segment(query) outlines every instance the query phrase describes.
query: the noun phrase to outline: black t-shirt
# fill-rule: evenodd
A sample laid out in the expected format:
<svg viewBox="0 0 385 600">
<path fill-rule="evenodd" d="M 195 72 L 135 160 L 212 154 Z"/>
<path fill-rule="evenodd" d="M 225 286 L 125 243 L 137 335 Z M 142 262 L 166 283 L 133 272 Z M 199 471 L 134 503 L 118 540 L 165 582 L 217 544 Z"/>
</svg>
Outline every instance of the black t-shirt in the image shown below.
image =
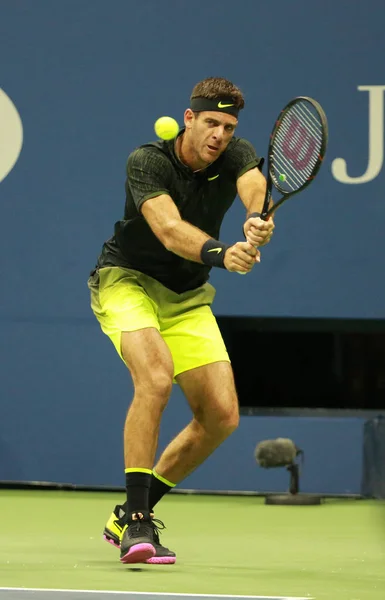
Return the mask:
<svg viewBox="0 0 385 600">
<path fill-rule="evenodd" d="M 114 234 L 104 245 L 97 263 L 99 267 L 110 266 L 122 266 L 140 271 L 154 278 L 170 289 L 178 293 L 199 287 L 208 280 L 210 267 L 183 258 L 166 249 L 152 231 L 141 212 L 141 206 L 146 200 L 167 193 L 175 203 L 183 219 L 202 230 L 215 239 L 219 238 L 220 227 L 225 214 L 232 204 L 237 194 L 236 181 L 245 172 L 256 167 L 262 168 L 263 159 L 257 156 L 253 147 L 247 140 L 234 137 L 220 157 L 207 168 L 194 173 L 190 168 L 183 164 L 175 154 L 175 140 L 149 143 L 138 148 L 130 154 L 127 162 L 126 199 L 123 219 L 115 223 Z"/>
</svg>

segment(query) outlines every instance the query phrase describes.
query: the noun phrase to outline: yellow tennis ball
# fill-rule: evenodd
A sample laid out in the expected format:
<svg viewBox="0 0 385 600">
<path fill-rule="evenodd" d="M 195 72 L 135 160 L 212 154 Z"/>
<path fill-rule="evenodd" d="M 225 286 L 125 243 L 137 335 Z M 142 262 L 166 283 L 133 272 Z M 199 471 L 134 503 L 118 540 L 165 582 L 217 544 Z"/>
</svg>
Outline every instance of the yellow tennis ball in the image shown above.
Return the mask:
<svg viewBox="0 0 385 600">
<path fill-rule="evenodd" d="M 154 129 L 157 136 L 162 139 L 166 140 L 170 140 L 176 137 L 179 131 L 179 126 L 176 120 L 168 116 L 164 116 L 157 119 L 154 125 Z"/>
</svg>

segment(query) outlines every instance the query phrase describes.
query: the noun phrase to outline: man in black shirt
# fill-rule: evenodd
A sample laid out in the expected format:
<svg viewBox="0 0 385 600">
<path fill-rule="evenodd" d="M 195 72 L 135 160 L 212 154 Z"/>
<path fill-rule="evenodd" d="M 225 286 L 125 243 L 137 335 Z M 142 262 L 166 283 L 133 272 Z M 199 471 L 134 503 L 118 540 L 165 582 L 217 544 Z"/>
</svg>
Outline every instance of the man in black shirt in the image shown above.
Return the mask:
<svg viewBox="0 0 385 600">
<path fill-rule="evenodd" d="M 209 78 L 198 83 L 193 89 L 190 106 L 184 113 L 184 127 L 174 140 L 144 144 L 128 157 L 124 218 L 116 223 L 113 237 L 105 243 L 89 282 L 92 308 L 103 330 L 109 337 L 130 371 L 134 386 L 134 397 L 127 414 L 124 431 L 124 449 L 127 502 L 116 507 L 104 530 L 106 539 L 121 548 L 121 562 L 174 563 L 175 554 L 160 544 L 157 524 L 164 525 L 153 518 L 153 508 L 162 496 L 200 465 L 239 424 L 238 404 L 230 361 L 216 321 L 210 307 L 216 292 L 207 280 L 212 266 L 247 274 L 261 258 L 258 248 L 269 241 L 274 228 L 273 220 L 265 222 L 259 218 L 266 190 L 266 181 L 261 173 L 262 161 L 247 140 L 234 137 L 239 112 L 245 105 L 240 89 L 224 78 Z M 161 416 L 170 396 L 173 380 L 180 385 L 192 409 L 192 421 L 167 447 L 154 467 Z M 218 240 L 222 220 L 238 193 L 248 212 L 243 228 L 245 239 L 230 246 Z"/>
</svg>

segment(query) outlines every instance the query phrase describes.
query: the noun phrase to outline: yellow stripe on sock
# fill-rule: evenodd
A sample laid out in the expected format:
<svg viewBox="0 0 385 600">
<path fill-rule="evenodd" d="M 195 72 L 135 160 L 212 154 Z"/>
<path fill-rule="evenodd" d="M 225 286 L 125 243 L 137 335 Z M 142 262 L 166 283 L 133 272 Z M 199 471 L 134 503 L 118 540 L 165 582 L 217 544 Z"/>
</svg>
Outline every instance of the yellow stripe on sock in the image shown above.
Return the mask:
<svg viewBox="0 0 385 600">
<path fill-rule="evenodd" d="M 172 488 L 176 486 L 176 484 L 171 482 L 165 478 L 160 475 L 153 469 L 152 474 L 159 480 L 166 485 Z"/>
<path fill-rule="evenodd" d="M 152 470 L 151 469 L 141 468 L 125 468 L 125 473 L 133 473 L 135 472 L 146 473 L 151 475 L 152 474 Z"/>
</svg>

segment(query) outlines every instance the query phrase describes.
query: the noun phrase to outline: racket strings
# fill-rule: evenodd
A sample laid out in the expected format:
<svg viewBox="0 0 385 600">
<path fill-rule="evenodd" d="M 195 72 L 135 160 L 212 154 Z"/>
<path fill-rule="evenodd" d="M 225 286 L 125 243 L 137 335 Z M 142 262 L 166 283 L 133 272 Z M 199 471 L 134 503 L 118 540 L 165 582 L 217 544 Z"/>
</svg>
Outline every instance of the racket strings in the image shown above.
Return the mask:
<svg viewBox="0 0 385 600">
<path fill-rule="evenodd" d="M 304 135 L 305 128 L 297 121 L 287 119 L 282 124 L 276 136 L 278 141 L 275 152 L 278 161 L 282 161 L 283 165 L 290 165 L 292 173 L 295 172 L 301 181 L 307 178 L 311 173 L 314 167 L 317 162 L 322 143 L 322 137 L 319 139 Z"/>
<path fill-rule="evenodd" d="M 279 183 L 279 187 L 288 191 L 293 191 L 300 188 L 312 175 L 314 169 L 318 162 L 323 140 L 323 128 L 322 123 L 317 113 L 313 113 L 304 102 L 298 102 L 292 106 L 283 117 L 276 130 L 270 158 L 273 175 L 277 181 L 281 174 L 285 175 L 285 184 Z"/>
<path fill-rule="evenodd" d="M 315 166 L 318 158 L 318 154 L 314 157 L 309 160 L 307 166 L 303 169 L 298 169 L 294 166 L 292 160 L 285 158 L 285 155 L 279 151 L 273 152 L 273 166 L 278 173 L 279 174 L 283 173 L 287 176 L 290 175 L 292 179 L 292 182 L 295 187 L 300 186 L 310 177 Z M 287 181 L 288 185 L 290 182 L 288 179 Z"/>
<path fill-rule="evenodd" d="M 298 103 L 293 106 L 293 113 L 297 113 L 298 116 L 302 118 L 302 122 L 309 130 L 315 137 L 320 137 L 322 142 L 322 124 L 319 119 L 319 117 L 314 115 L 305 104 Z"/>
<path fill-rule="evenodd" d="M 323 137 L 323 128 L 322 123 L 317 113 L 315 114 L 311 112 L 307 105 L 303 102 L 298 102 L 292 106 L 286 116 L 290 117 L 291 121 L 294 119 L 297 122 L 298 126 L 294 131 L 296 137 L 298 138 L 301 132 L 303 137 L 302 127 L 308 135 L 308 141 L 313 140 L 314 144 L 321 148 Z"/>
</svg>

